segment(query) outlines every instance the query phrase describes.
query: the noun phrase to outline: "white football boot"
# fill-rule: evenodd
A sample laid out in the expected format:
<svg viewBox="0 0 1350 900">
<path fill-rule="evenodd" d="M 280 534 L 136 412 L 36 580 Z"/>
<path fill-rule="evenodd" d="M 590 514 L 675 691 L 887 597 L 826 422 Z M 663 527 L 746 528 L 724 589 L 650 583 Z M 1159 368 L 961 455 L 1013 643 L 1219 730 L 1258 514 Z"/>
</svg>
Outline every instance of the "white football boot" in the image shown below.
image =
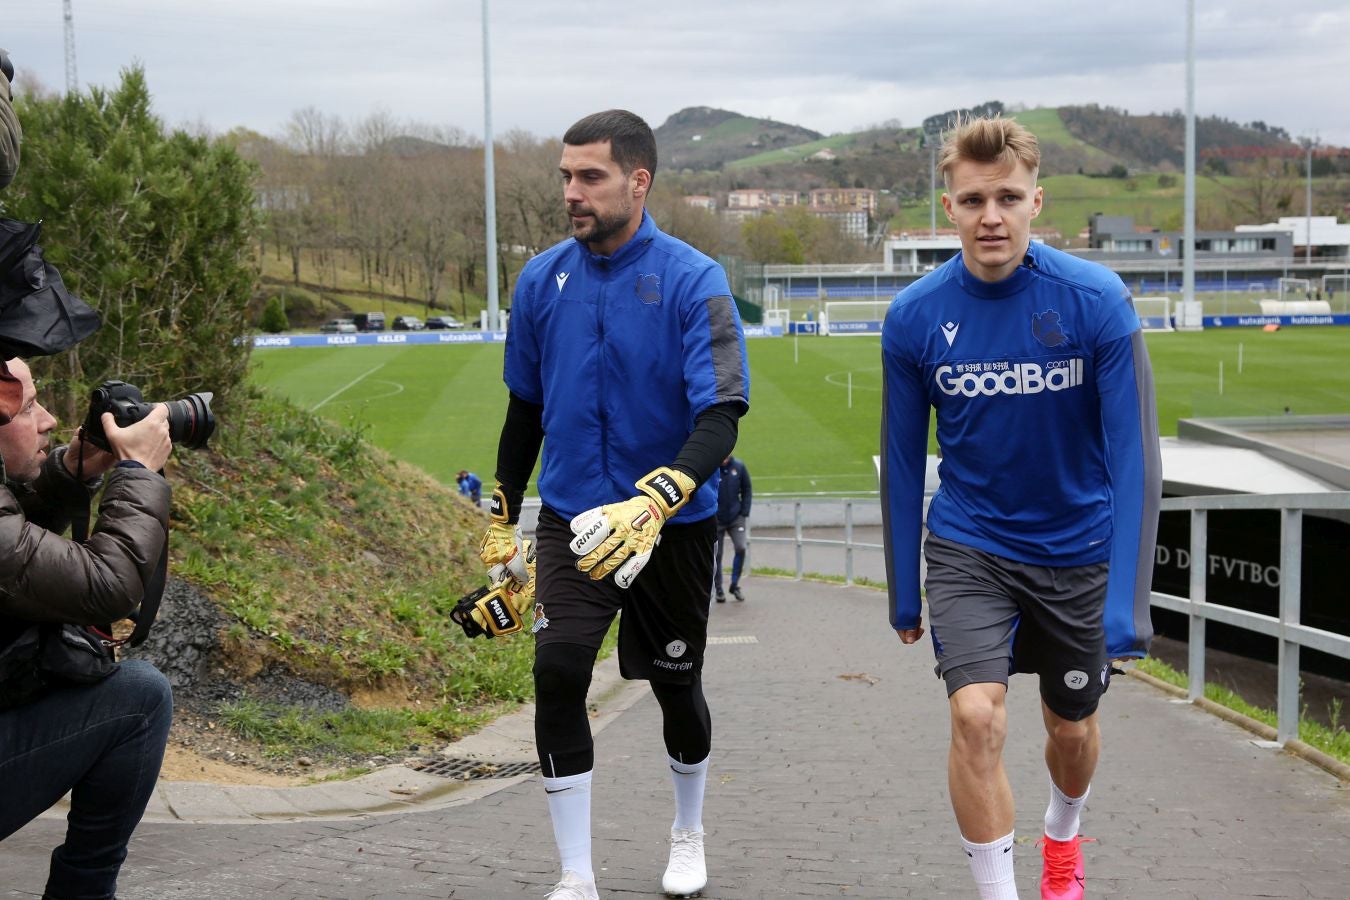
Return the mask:
<svg viewBox="0 0 1350 900">
<path fill-rule="evenodd" d="M 546 896 L 544 900 L 599 900 L 599 894 L 594 880 L 585 880 L 570 870 L 565 870 L 562 875 L 562 879 L 556 884 Z"/>
<path fill-rule="evenodd" d="M 704 832 L 700 830 L 672 828 L 669 862 L 662 880 L 663 891 L 670 897 L 694 897 L 706 886 L 707 876 L 704 852 Z"/>
</svg>

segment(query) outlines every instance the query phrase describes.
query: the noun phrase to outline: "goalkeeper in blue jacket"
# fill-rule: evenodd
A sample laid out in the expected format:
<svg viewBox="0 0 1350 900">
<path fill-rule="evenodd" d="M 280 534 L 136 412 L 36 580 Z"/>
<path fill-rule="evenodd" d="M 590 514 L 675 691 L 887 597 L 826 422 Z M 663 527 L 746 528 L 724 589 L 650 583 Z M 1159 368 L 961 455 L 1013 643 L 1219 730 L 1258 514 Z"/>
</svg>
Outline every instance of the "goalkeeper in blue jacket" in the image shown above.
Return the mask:
<svg viewBox="0 0 1350 900">
<path fill-rule="evenodd" d="M 492 634 L 515 629 L 533 602 L 537 748 L 562 871 L 550 900 L 585 900 L 598 897 L 591 859 L 590 792 L 594 755 L 585 699 L 597 651 L 616 614 L 621 613 L 618 655 L 623 677 L 648 680 L 662 709 L 664 742 L 674 786 L 676 808 L 663 889 L 671 896 L 693 895 L 707 883 L 701 810 L 711 747 L 711 720 L 701 682 L 712 580 L 719 465 L 735 445 L 739 419 L 748 409 L 749 376 L 743 332 L 724 272 L 712 259 L 660 231 L 644 208 L 656 168 L 656 144 L 649 125 L 631 112 L 612 110 L 585 117 L 564 134 L 560 169 L 572 237 L 531 259 L 516 285 L 503 374 L 510 396 L 499 447 L 491 525 L 480 550 L 484 564 L 496 567 L 528 555 L 517 528 L 521 500 L 542 447 L 534 571 L 528 590 L 513 591 L 481 621 Z"/>
<path fill-rule="evenodd" d="M 1013 796 L 1002 762 L 1009 674 L 1020 671 L 1039 675 L 1051 795 L 1044 821 L 1042 899 L 1080 900 L 1085 878 L 1078 827 L 1099 754 L 1098 703 L 1109 682 L 1111 658 L 1143 656 L 1151 638 L 1149 592 L 1161 486 L 1160 458 L 1150 363 L 1130 296 L 1119 277 L 1102 267 L 1030 241 L 1030 223 L 1042 207 L 1037 138 L 1016 122 L 997 118 L 968 120 L 950 132 L 938 162 L 946 184 L 943 207 L 960 234 L 961 253 L 896 296 L 883 324 L 882 494 L 892 625 L 905 645 L 923 635 L 919 580 L 923 489 L 930 409 L 936 413 L 941 487 L 930 503 L 924 549 L 929 626 L 939 674 L 945 681 L 951 717 L 949 788 L 963 846 L 982 900 L 1013 900 Z"/>
</svg>

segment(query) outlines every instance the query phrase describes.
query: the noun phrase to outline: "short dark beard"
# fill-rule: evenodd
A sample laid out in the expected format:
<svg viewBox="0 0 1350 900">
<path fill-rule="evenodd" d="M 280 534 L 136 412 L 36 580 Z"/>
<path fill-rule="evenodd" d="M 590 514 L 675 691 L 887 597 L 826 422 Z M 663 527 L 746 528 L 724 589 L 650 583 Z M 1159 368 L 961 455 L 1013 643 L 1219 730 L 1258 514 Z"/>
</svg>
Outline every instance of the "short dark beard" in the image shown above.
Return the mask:
<svg viewBox="0 0 1350 900">
<path fill-rule="evenodd" d="M 621 210 L 611 217 L 605 217 L 596 212 L 592 212 L 591 216 L 594 224 L 590 234 L 586 238 L 577 237 L 576 239 L 590 246 L 603 243 L 609 239 L 621 233 L 629 224 L 631 217 L 631 205 L 625 209 Z M 573 228 L 575 237 L 575 224 Z"/>
</svg>

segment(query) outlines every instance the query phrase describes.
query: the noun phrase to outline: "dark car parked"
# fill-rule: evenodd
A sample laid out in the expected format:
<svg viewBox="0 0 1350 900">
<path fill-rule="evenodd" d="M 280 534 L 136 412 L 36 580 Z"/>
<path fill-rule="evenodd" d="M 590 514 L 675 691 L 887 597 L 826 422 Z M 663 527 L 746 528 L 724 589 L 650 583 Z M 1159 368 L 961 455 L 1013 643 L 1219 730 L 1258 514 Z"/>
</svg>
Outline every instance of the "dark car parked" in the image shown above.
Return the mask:
<svg viewBox="0 0 1350 900">
<path fill-rule="evenodd" d="M 392 321 L 392 330 L 399 331 L 409 331 L 422 330 L 426 327 L 423 323 L 420 318 L 413 316 L 396 316 Z"/>
<path fill-rule="evenodd" d="M 464 323 L 451 316 L 433 316 L 426 319 L 425 326 L 429 330 L 446 329 L 459 329 L 464 327 Z"/>
</svg>

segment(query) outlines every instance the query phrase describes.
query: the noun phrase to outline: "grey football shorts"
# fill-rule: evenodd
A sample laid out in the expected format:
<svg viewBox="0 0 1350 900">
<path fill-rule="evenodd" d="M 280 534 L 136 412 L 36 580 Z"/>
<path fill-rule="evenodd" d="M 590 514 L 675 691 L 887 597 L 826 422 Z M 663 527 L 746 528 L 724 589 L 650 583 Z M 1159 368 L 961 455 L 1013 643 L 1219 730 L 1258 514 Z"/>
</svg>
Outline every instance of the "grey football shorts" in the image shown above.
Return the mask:
<svg viewBox="0 0 1350 900">
<path fill-rule="evenodd" d="M 937 674 L 946 681 L 948 695 L 971 683 L 1001 683 L 1006 687 L 1012 672 L 1039 674 L 1041 696 L 1047 707 L 1061 718 L 1077 722 L 1093 713 L 1109 682 L 1110 669 L 1106 651 L 1103 621 L 1108 563 L 1071 567 L 1049 567 L 1024 564 L 929 534 L 923 546 L 927 569 L 925 586 Z"/>
</svg>

